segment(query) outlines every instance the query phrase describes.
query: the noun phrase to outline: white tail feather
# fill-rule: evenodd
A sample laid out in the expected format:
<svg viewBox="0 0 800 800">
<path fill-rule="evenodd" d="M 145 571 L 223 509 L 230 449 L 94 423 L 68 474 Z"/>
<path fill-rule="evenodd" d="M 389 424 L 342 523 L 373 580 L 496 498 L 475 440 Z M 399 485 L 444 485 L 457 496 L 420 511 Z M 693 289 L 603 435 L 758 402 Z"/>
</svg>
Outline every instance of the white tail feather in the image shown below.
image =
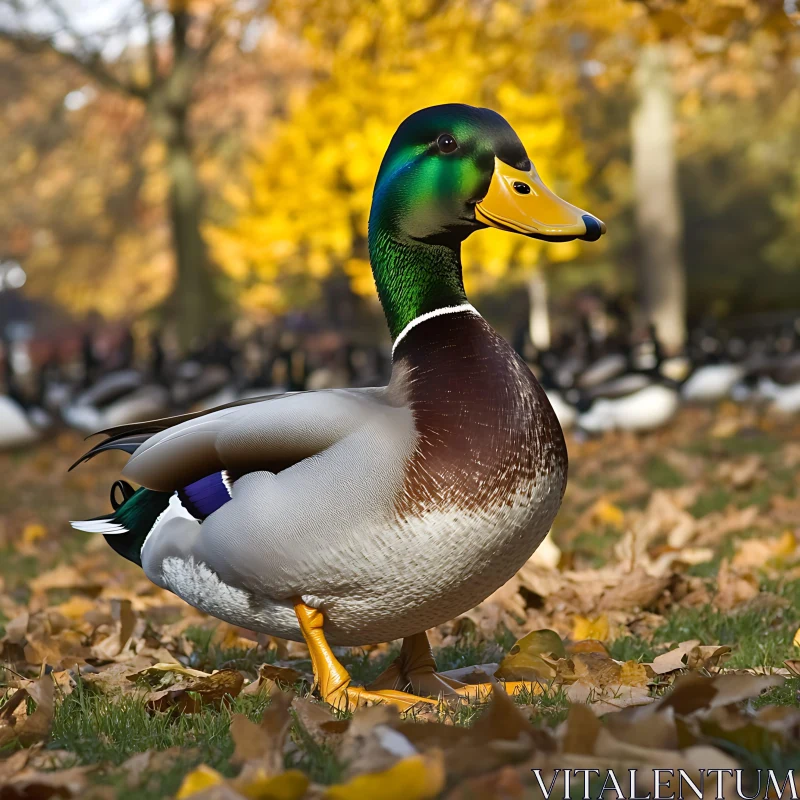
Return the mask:
<svg viewBox="0 0 800 800">
<path fill-rule="evenodd" d="M 71 521 L 70 524 L 74 529 L 90 533 L 99 533 L 107 535 L 130 533 L 124 526 L 111 520 L 87 520 L 85 521 Z"/>
</svg>

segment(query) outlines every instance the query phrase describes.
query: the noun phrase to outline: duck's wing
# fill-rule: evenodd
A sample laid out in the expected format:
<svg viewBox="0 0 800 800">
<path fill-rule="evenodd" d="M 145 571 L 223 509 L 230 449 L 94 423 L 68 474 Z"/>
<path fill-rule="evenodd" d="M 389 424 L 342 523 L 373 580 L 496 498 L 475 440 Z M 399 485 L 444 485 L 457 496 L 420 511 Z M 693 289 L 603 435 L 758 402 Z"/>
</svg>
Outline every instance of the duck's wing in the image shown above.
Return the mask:
<svg viewBox="0 0 800 800">
<path fill-rule="evenodd" d="M 126 477 L 148 488 L 159 491 L 172 491 L 224 469 L 236 476 L 258 470 L 277 472 L 325 450 L 359 426 L 367 406 L 383 402 L 381 390 L 333 390 L 284 394 L 276 397 L 249 399 L 208 411 L 114 428 L 105 431 L 109 437 L 82 457 L 81 461 L 110 449 L 120 449 L 132 454 L 123 472 Z"/>
<path fill-rule="evenodd" d="M 86 438 L 104 434 L 107 438 L 95 445 L 70 466 L 69 471 L 103 452 L 110 450 L 120 450 L 132 454 L 139 446 L 153 435 L 172 427 L 208 414 L 236 406 L 259 402 L 268 399 L 278 399 L 278 396 L 270 396 L 269 398 L 257 397 L 242 399 L 210 408 L 173 416 L 122 424 L 95 431 Z"/>
</svg>

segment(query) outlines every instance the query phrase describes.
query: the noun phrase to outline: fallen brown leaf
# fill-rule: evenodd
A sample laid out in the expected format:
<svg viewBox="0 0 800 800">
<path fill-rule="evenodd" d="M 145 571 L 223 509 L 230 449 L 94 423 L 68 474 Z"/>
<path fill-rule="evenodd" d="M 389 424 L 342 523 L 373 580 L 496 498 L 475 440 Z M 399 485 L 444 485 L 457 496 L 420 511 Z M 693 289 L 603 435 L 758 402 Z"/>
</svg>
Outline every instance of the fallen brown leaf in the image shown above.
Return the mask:
<svg viewBox="0 0 800 800">
<path fill-rule="evenodd" d="M 301 726 L 316 744 L 320 745 L 325 744 L 334 746 L 340 743 L 341 737 L 347 730 L 349 726 L 349 720 L 340 720 L 334 717 L 327 708 L 306 698 L 296 697 L 292 700 L 291 707 L 294 711 Z"/>
<path fill-rule="evenodd" d="M 689 670 L 701 670 L 712 671 L 718 669 L 723 662 L 731 655 L 732 648 L 729 646 L 703 645 L 697 645 L 686 655 L 686 665 Z"/>
<path fill-rule="evenodd" d="M 355 713 L 343 735 L 338 754 L 347 767 L 346 776 L 353 776 L 368 772 L 382 771 L 404 758 L 415 755 L 417 751 L 403 733 L 398 730 L 398 712 L 384 704 L 360 709 Z"/>
<path fill-rule="evenodd" d="M 160 712 L 171 710 L 186 714 L 196 713 L 205 705 L 210 705 L 218 708 L 227 699 L 235 698 L 240 692 L 244 683 L 244 676 L 236 670 L 221 670 L 208 676 L 188 679 L 167 689 L 151 692 L 148 696 L 146 703 L 147 711 Z"/>
<path fill-rule="evenodd" d="M 231 733 L 235 747 L 231 763 L 244 765 L 239 777 L 241 785 L 275 776 L 283 771 L 284 754 L 292 722 L 289 710 L 294 696 L 275 687 L 270 694 L 271 701 L 264 713 L 260 724 L 255 724 L 242 714 L 233 715 L 231 723 Z"/>
<path fill-rule="evenodd" d="M 686 668 L 686 659 L 688 655 L 694 648 L 700 644 L 699 640 L 689 640 L 681 643 L 673 649 L 656 657 L 650 665 L 654 673 L 658 675 L 662 675 Z"/>
<path fill-rule="evenodd" d="M 49 800 L 49 798 L 58 798 L 65 800 L 84 797 L 88 783 L 88 774 L 91 767 L 74 767 L 70 769 L 51 772 L 46 772 L 29 769 L 24 769 L 0 785 L 0 800 L 17 800 L 22 799 Z"/>
<path fill-rule="evenodd" d="M 188 679 L 209 677 L 210 673 L 186 667 L 177 662 L 162 662 L 160 663 L 152 664 L 143 669 L 130 673 L 126 675 L 127 680 L 136 683 L 143 681 L 152 686 L 170 686 Z"/>
<path fill-rule="evenodd" d="M 54 701 L 55 689 L 53 681 L 48 675 L 36 681 L 23 681 L 24 685 L 16 691 L 0 711 L 0 747 L 16 740 L 26 747 L 49 737 L 54 715 Z M 25 714 L 27 696 L 35 701 L 36 708 L 31 715 Z"/>
</svg>

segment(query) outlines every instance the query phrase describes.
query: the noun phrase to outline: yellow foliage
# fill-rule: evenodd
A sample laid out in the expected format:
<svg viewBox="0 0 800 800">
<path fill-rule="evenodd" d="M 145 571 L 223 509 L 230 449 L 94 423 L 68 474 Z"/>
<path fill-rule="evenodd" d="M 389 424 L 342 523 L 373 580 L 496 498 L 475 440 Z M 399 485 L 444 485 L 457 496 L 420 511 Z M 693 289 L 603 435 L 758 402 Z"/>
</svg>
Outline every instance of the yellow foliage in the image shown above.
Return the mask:
<svg viewBox="0 0 800 800">
<path fill-rule="evenodd" d="M 589 639 L 594 639 L 600 641 L 604 641 L 608 639 L 609 633 L 609 623 L 607 615 L 603 614 L 595 618 L 589 618 L 578 615 L 573 618 L 573 638 L 577 641 Z"/>
<path fill-rule="evenodd" d="M 621 527 L 624 522 L 625 515 L 623 510 L 608 500 L 602 499 L 597 501 L 592 510 L 592 518 L 600 523 L 617 527 Z"/>
<path fill-rule="evenodd" d="M 646 668 L 643 664 L 635 661 L 626 661 L 621 665 L 620 674 L 620 685 L 625 686 L 636 686 L 643 687 L 647 686 L 649 680 Z"/>
<path fill-rule="evenodd" d="M 308 777 L 298 770 L 294 769 L 275 775 L 268 775 L 261 770 L 256 776 L 237 786 L 240 793 L 250 800 L 301 800 L 305 795 L 310 783 Z"/>
<path fill-rule="evenodd" d="M 449 101 L 492 107 L 507 118 L 519 134 L 545 180 L 580 205 L 581 186 L 589 174 L 583 147 L 568 111 L 564 79 L 556 69 L 537 67 L 537 48 L 549 37 L 546 13 L 526 14 L 514 2 L 487 4 L 426 0 L 400 4 L 385 0 L 372 3 L 298 0 L 293 11 L 309 22 L 303 32 L 327 74 L 302 100 L 294 99 L 288 118 L 261 143 L 246 170 L 248 190 L 227 193 L 238 214 L 232 225 L 208 232 L 216 258 L 230 277 L 240 285 L 246 306 L 254 303 L 248 296 L 265 282 L 276 287 L 275 306 L 279 306 L 282 287 L 305 280 L 310 288 L 336 269 L 346 272 L 356 293 L 373 297 L 375 290 L 368 267 L 366 239 L 372 189 L 383 153 L 400 121 L 419 108 Z M 466 288 L 489 288 L 515 269 L 528 270 L 540 261 L 544 250 L 554 262 L 575 259 L 582 245 L 553 245 L 487 230 L 468 239 L 463 256 Z"/>
<path fill-rule="evenodd" d="M 215 770 L 205 765 L 201 765 L 186 775 L 176 796 L 176 800 L 182 800 L 211 787 L 221 784 L 224 780 L 223 776 Z"/>
<path fill-rule="evenodd" d="M 381 800 L 426 800 L 438 796 L 444 787 L 446 777 L 443 756 L 439 750 L 427 754 L 405 758 L 386 770 L 379 772 L 362 774 L 343 784 L 331 786 L 323 795 L 324 800 L 361 800 L 365 798 L 381 798 Z"/>
<path fill-rule="evenodd" d="M 22 539 L 25 544 L 33 544 L 41 539 L 45 538 L 47 534 L 47 529 L 40 523 L 30 523 L 24 526 L 22 534 Z"/>
</svg>

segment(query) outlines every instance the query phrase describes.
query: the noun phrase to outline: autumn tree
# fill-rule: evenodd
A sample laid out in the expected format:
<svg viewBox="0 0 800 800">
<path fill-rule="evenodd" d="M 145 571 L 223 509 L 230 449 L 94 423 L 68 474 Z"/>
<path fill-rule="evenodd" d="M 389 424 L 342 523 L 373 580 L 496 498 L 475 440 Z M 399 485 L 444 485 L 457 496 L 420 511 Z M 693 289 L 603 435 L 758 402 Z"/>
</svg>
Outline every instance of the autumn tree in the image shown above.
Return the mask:
<svg viewBox="0 0 800 800">
<path fill-rule="evenodd" d="M 217 315 L 223 300 L 219 278 L 212 263 L 203 231 L 205 201 L 190 119 L 198 100 L 197 84 L 218 54 L 235 58 L 263 15 L 261 3 L 195 2 L 176 0 L 168 6 L 146 0 L 103 6 L 99 3 L 81 15 L 69 4 L 53 0 L 35 3 L 24 0 L 1 0 L 0 5 L 4 21 L 0 37 L 14 46 L 23 58 L 37 57 L 37 63 L 50 69 L 55 81 L 63 86 L 63 80 L 53 74 L 56 62 L 73 75 L 83 73 L 104 96 L 116 94 L 118 111 L 137 106 L 139 110 L 123 111 L 130 120 L 141 113 L 158 142 L 163 145 L 163 167 L 168 178 L 167 202 L 176 274 L 167 304 L 167 319 L 173 320 L 184 343 L 200 331 Z M 139 152 L 129 152 L 123 165 L 114 159 L 107 165 L 127 173 L 143 170 L 138 160 L 147 139 L 139 138 Z M 109 152 L 116 144 L 98 137 L 98 145 Z M 118 289 L 123 295 L 131 289 L 122 284 Z M 103 156 L 86 152 L 85 159 Z M 72 154 L 77 159 L 85 158 L 83 153 Z M 115 101 L 103 102 L 107 110 Z"/>
<path fill-rule="evenodd" d="M 302 33 L 310 47 L 319 82 L 293 106 L 285 123 L 265 139 L 246 169 L 246 182 L 229 190 L 228 198 L 238 213 L 234 224 L 213 230 L 214 252 L 243 290 L 246 304 L 279 309 L 298 300 L 298 292 L 310 296 L 322 278 L 343 269 L 358 294 L 375 296 L 366 247 L 367 224 L 373 185 L 380 160 L 396 127 L 405 116 L 422 107 L 448 101 L 490 106 L 505 115 L 515 128 L 547 183 L 578 205 L 584 201 L 582 187 L 588 172 L 582 144 L 566 115 L 564 97 L 570 90 L 556 63 L 542 64 L 536 59 L 547 31 L 540 28 L 538 17 L 516 4 L 426 0 L 405 5 L 386 0 L 368 3 L 327 0 L 302 0 L 291 5 L 293 17 L 276 9 L 280 23 L 290 26 L 295 18 L 303 21 Z M 492 289 L 501 280 L 526 280 L 546 261 L 563 262 L 580 254 L 582 243 L 550 244 L 485 230 L 469 239 L 464 249 L 465 279 L 470 290 Z"/>
<path fill-rule="evenodd" d="M 579 119 L 588 161 L 596 167 L 590 184 L 623 201 L 609 204 L 609 213 L 618 215 L 610 224 L 612 248 L 626 237 L 617 235 L 629 203 L 634 223 L 636 290 L 641 318 L 654 325 L 667 350 L 679 351 L 685 341 L 687 313 L 687 259 L 695 269 L 702 260 L 720 265 L 710 257 L 707 248 L 687 250 L 685 210 L 688 206 L 694 215 L 688 224 L 695 237 L 698 206 L 692 201 L 703 188 L 679 182 L 682 153 L 691 151 L 703 122 L 699 115 L 708 114 L 730 100 L 740 103 L 740 113 L 749 118 L 756 95 L 771 97 L 775 107 L 794 90 L 793 66 L 797 51 L 800 16 L 795 5 L 771 0 L 631 0 L 624 2 L 597 4 L 549 2 L 545 23 L 554 34 L 544 42 L 549 50 L 573 49 L 579 73 L 574 78 L 584 91 L 569 95 L 580 107 L 570 106 Z M 720 219 L 715 224 L 726 231 L 725 246 L 761 235 L 758 227 L 737 229 L 734 219 Z M 703 141 L 704 152 L 711 154 L 717 144 L 730 140 L 729 132 L 715 129 Z M 731 191 L 747 194 L 751 175 L 739 166 L 740 181 Z M 764 139 L 764 117 L 756 117 L 762 124 L 741 135 Z M 771 116 L 768 102 L 759 104 L 757 114 Z M 792 127 L 785 113 L 782 120 L 784 134 Z M 619 188 L 630 180 L 629 198 Z M 710 208 L 701 215 L 706 226 Z M 725 280 L 726 292 L 730 292 L 732 280 Z M 604 15 L 597 14 L 597 5 L 603 5 Z M 724 273 L 733 274 L 729 263 Z M 629 120 L 623 129 L 620 120 Z"/>
</svg>

